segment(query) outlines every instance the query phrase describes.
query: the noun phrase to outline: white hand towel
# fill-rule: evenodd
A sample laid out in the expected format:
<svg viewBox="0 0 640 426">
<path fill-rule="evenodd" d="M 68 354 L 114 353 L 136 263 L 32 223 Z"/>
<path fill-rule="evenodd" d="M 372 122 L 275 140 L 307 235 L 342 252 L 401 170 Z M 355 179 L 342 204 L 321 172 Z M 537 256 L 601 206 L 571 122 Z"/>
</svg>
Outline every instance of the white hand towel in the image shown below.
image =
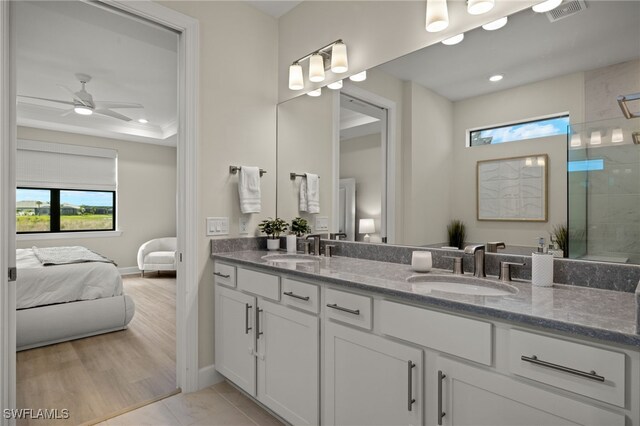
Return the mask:
<svg viewBox="0 0 640 426">
<path fill-rule="evenodd" d="M 299 211 L 302 212 L 306 212 L 308 211 L 307 186 L 307 181 L 305 177 L 304 177 L 300 180 L 299 195 Z"/>
<path fill-rule="evenodd" d="M 244 214 L 249 213 L 261 213 L 260 169 L 257 167 L 252 167 L 242 166 L 239 172 L 239 179 L 238 186 L 241 212 Z"/>
<path fill-rule="evenodd" d="M 316 214 L 320 212 L 320 208 L 319 179 L 318 175 L 314 174 L 306 173 L 307 195 L 307 202 L 308 212 L 312 214 Z"/>
</svg>

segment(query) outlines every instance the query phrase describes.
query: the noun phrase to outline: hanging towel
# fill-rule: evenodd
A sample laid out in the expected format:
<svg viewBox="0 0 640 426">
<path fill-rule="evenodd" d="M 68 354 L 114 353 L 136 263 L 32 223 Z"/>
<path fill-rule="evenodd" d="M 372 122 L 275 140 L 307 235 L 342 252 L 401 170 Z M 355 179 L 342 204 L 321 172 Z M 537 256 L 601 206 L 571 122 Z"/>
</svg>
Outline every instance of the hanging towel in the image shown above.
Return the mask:
<svg viewBox="0 0 640 426">
<path fill-rule="evenodd" d="M 306 177 L 304 177 L 300 180 L 299 197 L 299 211 L 302 212 L 307 212 L 308 210 L 308 200 L 307 195 L 308 197 L 307 181 Z"/>
<path fill-rule="evenodd" d="M 307 199 L 307 211 L 312 214 L 316 214 L 320 212 L 320 208 L 319 179 L 318 175 L 314 174 L 306 173 Z"/>
<path fill-rule="evenodd" d="M 260 169 L 257 167 L 253 167 L 243 166 L 239 171 L 239 180 L 238 184 L 240 204 L 240 209 L 243 214 L 250 213 L 261 213 Z"/>
</svg>

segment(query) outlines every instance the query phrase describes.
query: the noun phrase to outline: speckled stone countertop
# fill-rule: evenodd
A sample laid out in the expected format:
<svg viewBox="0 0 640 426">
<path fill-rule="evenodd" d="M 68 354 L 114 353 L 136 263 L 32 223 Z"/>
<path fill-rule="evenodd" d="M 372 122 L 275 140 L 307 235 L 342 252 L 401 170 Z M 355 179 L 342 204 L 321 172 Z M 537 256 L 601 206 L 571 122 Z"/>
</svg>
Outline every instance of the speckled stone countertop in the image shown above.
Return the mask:
<svg viewBox="0 0 640 426">
<path fill-rule="evenodd" d="M 517 288 L 517 293 L 499 297 L 489 296 L 478 296 L 421 290 L 421 283 L 407 283 L 406 278 L 416 274 L 408 265 L 334 256 L 330 258 L 321 257 L 319 262 L 307 263 L 277 263 L 264 260 L 263 256 L 274 253 L 261 250 L 212 254 L 213 259 L 309 279 L 315 279 L 349 288 L 362 290 L 393 297 L 424 305 L 544 328 L 640 348 L 640 288 L 635 294 L 631 293 L 557 284 L 550 288 L 533 287 L 529 281 L 514 281 L 510 284 Z M 448 271 L 432 270 L 429 275 L 452 275 Z"/>
</svg>

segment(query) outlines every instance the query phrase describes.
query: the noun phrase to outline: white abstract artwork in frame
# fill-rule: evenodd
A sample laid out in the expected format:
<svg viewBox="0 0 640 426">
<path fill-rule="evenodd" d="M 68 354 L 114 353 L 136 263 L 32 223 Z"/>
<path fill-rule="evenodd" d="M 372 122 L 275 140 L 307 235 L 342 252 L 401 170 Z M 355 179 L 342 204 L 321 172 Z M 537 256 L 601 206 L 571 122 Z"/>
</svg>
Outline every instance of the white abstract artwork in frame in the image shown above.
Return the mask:
<svg viewBox="0 0 640 426">
<path fill-rule="evenodd" d="M 526 156 L 482 161 L 477 162 L 477 219 L 487 221 L 522 221 L 547 222 L 547 182 L 548 158 L 546 154 Z"/>
</svg>

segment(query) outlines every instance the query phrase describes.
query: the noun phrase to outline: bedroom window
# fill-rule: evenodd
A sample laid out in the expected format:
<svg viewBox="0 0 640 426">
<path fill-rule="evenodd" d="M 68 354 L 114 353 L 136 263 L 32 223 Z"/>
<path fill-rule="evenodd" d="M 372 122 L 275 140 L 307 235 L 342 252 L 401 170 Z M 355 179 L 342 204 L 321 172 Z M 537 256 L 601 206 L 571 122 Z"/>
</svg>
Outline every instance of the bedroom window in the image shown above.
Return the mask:
<svg viewBox="0 0 640 426">
<path fill-rule="evenodd" d="M 549 117 L 541 119 L 525 121 L 487 128 L 477 129 L 469 131 L 469 139 L 468 146 L 492 145 L 537 138 L 564 135 L 568 134 L 569 115 L 560 115 L 562 116 Z"/>
<path fill-rule="evenodd" d="M 67 233 L 89 231 L 116 231 L 117 168 L 117 154 L 116 150 L 36 141 L 19 140 L 16 161 L 17 190 L 16 195 L 16 230 L 18 234 L 37 233 Z"/>
</svg>

